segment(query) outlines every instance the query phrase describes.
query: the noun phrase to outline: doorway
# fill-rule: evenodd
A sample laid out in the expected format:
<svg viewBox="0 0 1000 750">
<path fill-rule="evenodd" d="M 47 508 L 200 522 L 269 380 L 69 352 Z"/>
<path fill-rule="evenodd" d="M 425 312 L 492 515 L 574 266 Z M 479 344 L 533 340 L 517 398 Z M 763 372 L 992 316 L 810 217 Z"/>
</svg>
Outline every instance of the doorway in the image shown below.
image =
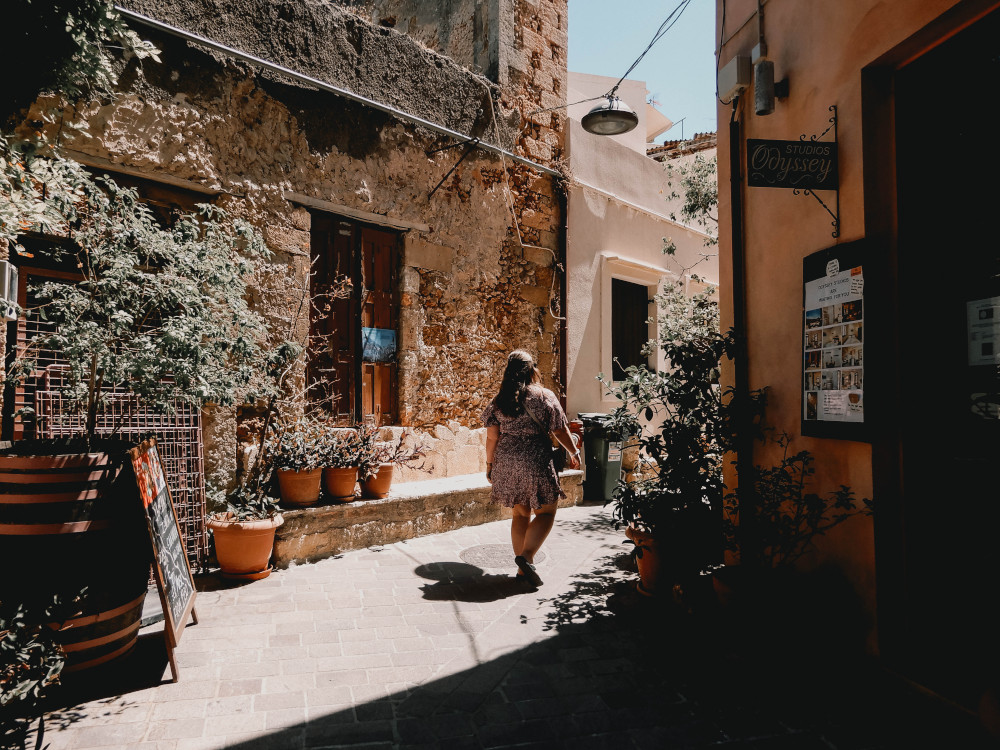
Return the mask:
<svg viewBox="0 0 1000 750">
<path fill-rule="evenodd" d="M 1000 13 L 996 10 L 894 73 L 897 217 L 895 276 L 895 353 L 892 367 L 899 390 L 895 413 L 898 454 L 898 576 L 891 584 L 897 607 L 891 631 L 882 633 L 900 668 L 911 678 L 972 709 L 986 686 L 1000 673 L 1000 653 L 997 580 L 1000 575 L 1000 488 L 995 467 L 1000 454 L 1000 244 L 996 240 L 1000 161 L 990 100 L 1000 84 Z"/>
</svg>

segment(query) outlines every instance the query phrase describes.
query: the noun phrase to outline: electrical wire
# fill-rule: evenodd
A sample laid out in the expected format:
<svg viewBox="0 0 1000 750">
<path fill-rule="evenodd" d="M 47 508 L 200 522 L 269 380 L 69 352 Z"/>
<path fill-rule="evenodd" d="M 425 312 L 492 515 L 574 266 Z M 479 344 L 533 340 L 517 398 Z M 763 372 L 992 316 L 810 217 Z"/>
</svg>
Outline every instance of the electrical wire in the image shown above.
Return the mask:
<svg viewBox="0 0 1000 750">
<path fill-rule="evenodd" d="M 676 24 L 692 1 L 693 0 L 682 0 L 668 16 L 660 26 L 650 42 L 640 55 L 636 59 L 624 74 L 612 88 L 607 95 L 609 97 L 613 96 L 620 85 L 635 68 L 656 43 L 663 36 Z"/>
<path fill-rule="evenodd" d="M 565 275 L 565 267 L 559 262 L 556 253 L 550 248 L 532 245 L 524 242 L 522 232 L 517 217 L 513 199 L 513 192 L 510 185 L 508 170 L 505 158 L 501 154 L 501 165 L 503 170 L 505 186 L 504 193 L 505 202 L 509 210 L 517 237 L 518 244 L 522 248 L 529 248 L 548 251 L 552 256 L 555 269 Z M 547 308 L 550 316 L 557 321 L 566 321 L 566 317 L 557 315 L 553 309 L 553 301 L 555 290 L 555 284 L 558 274 L 554 273 L 550 282 L 549 297 Z M 487 97 L 490 103 L 492 123 L 495 137 L 499 140 L 499 127 L 496 117 L 496 107 L 493 101 L 492 93 L 487 86 Z"/>
<path fill-rule="evenodd" d="M 726 17 L 726 0 L 722 0 L 722 13 L 721 17 L 719 45 L 716 54 L 716 95 L 719 102 L 725 105 L 729 105 L 734 100 L 725 101 L 719 96 L 718 83 L 721 61 L 721 54 L 724 42 L 724 37 Z"/>
<path fill-rule="evenodd" d="M 654 36 L 642 53 L 638 56 L 612 88 L 604 94 L 575 102 L 537 110 L 528 113 L 524 116 L 529 118 L 536 114 L 562 109 L 580 104 L 603 99 L 610 99 L 614 97 L 617 90 L 621 84 L 626 78 L 638 65 L 660 38 L 675 25 L 693 0 L 682 0 L 661 24 Z"/>
</svg>

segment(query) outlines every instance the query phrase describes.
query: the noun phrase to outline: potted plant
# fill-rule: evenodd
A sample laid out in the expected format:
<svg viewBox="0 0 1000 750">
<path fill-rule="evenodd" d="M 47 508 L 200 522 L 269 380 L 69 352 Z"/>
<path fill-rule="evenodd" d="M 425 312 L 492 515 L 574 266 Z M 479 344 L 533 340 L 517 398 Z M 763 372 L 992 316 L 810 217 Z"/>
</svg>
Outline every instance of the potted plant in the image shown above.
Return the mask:
<svg viewBox="0 0 1000 750">
<path fill-rule="evenodd" d="M 397 440 L 376 441 L 360 467 L 362 497 L 375 499 L 387 497 L 390 489 L 395 467 L 413 464 L 426 457 L 427 447 L 422 443 L 413 443 L 409 438 L 409 433 L 404 430 Z M 424 468 L 422 464 L 413 468 Z"/>
<path fill-rule="evenodd" d="M 146 586 L 148 560 L 124 551 L 130 540 L 146 536 L 139 515 L 129 512 L 128 473 L 121 473 L 129 443 L 118 438 L 125 418 L 138 408 L 168 413 L 176 402 L 234 404 L 237 394 L 259 368 L 267 330 L 263 318 L 249 307 L 245 279 L 269 257 L 261 236 L 248 225 L 209 205 L 179 216 L 170 227 L 163 226 L 135 192 L 106 177 L 94 177 L 76 163 L 24 143 L 15 147 L 4 141 L 4 160 L 26 178 L 17 183 L 8 170 L 0 180 L 0 205 L 16 191 L 19 205 L 35 206 L 12 226 L 4 214 L 2 236 L 19 255 L 29 252 L 20 241 L 26 232 L 34 233 L 33 261 L 72 272 L 30 286 L 30 313 L 45 324 L 39 334 L 18 351 L 8 368 L 5 394 L 10 404 L 17 385 L 40 375 L 38 354 L 58 352 L 59 368 L 49 369 L 52 390 L 58 393 L 70 414 L 66 421 L 75 434 L 64 440 L 19 440 L 0 451 L 0 530 L 6 554 L 37 558 L 30 550 L 39 533 L 48 534 L 47 559 L 27 567 L 41 587 L 58 580 L 58 570 L 79 572 L 82 563 L 110 547 L 124 550 L 115 567 L 95 568 L 81 606 L 85 614 L 95 616 L 127 606 L 138 622 Z M 23 503 L 24 487 L 39 494 L 37 503 Z M 46 494 L 55 491 L 63 502 L 47 502 Z"/>
<path fill-rule="evenodd" d="M 206 522 L 213 533 L 216 555 L 223 577 L 240 580 L 257 580 L 267 577 L 270 572 L 269 562 L 273 547 L 276 530 L 284 521 L 278 510 L 276 498 L 243 483 L 230 493 L 225 512 L 212 514 Z"/>
<path fill-rule="evenodd" d="M 359 475 L 359 468 L 371 453 L 374 443 L 374 427 L 362 424 L 352 428 L 329 426 L 326 431 L 322 455 L 323 471 L 323 485 L 326 492 L 332 499 L 347 501 L 353 499 Z"/>
<path fill-rule="evenodd" d="M 277 476 L 282 501 L 289 505 L 302 507 L 313 504 L 319 499 L 323 469 L 326 432 L 322 424 L 303 416 L 289 423 L 272 423 L 272 433 L 269 437 L 267 448 Z"/>
<path fill-rule="evenodd" d="M 781 450 L 780 460 L 772 466 L 754 465 L 750 485 L 730 492 L 724 498 L 723 528 L 726 548 L 732 555 L 732 563 L 713 570 L 713 584 L 724 605 L 737 600 L 783 599 L 797 577 L 796 566 L 815 545 L 815 540 L 856 515 L 872 515 L 874 504 L 869 498 L 856 498 L 852 489 L 845 484 L 823 496 L 810 490 L 809 483 L 815 472 L 813 455 L 808 451 L 790 452 L 790 436 L 782 431 L 772 442 Z M 752 545 L 740 544 L 740 524 L 748 519 L 752 529 Z"/>
<path fill-rule="evenodd" d="M 721 332 L 712 290 L 688 298 L 680 285 L 671 285 L 657 296 L 660 323 L 658 341 L 647 343 L 647 353 L 657 345 L 669 361 L 667 370 L 655 372 L 645 367 L 628 367 L 624 381 L 602 381 L 608 393 L 620 401 L 607 423 L 608 430 L 637 441 L 643 458 L 653 470 L 637 480 L 621 479 L 612 494 L 613 516 L 617 524 L 624 524 L 640 570 L 639 591 L 650 595 L 663 588 L 682 595 L 691 594 L 697 587 L 701 573 L 720 561 L 722 534 L 718 519 L 723 498 L 722 456 L 733 445 L 733 414 L 735 407 L 730 394 L 722 394 L 718 382 L 722 357 L 731 358 L 735 349 L 734 335 Z M 764 393 L 757 391 L 744 407 L 756 414 L 762 407 Z"/>
<path fill-rule="evenodd" d="M 29 599 L 30 603 L 10 597 L 0 598 L 0 747 L 25 748 L 30 728 L 37 714 L 39 721 L 38 737 L 43 735 L 43 715 L 38 708 L 42 700 L 52 687 L 59 684 L 61 675 L 66 664 L 66 654 L 57 639 L 56 631 L 50 623 L 63 621 L 77 613 L 78 596 L 60 597 L 33 597 L 29 593 L 19 599 Z"/>
</svg>

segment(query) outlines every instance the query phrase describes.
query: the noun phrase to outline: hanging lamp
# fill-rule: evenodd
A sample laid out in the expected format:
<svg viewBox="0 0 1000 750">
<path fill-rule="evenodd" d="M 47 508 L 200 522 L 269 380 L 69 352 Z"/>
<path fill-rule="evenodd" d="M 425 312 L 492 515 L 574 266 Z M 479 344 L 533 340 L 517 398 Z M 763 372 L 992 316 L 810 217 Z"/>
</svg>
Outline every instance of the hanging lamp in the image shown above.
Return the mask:
<svg viewBox="0 0 1000 750">
<path fill-rule="evenodd" d="M 590 110 L 581 120 L 582 125 L 585 130 L 596 135 L 617 135 L 629 132 L 638 125 L 638 116 L 629 106 L 616 96 L 609 94 L 604 102 Z"/>
</svg>

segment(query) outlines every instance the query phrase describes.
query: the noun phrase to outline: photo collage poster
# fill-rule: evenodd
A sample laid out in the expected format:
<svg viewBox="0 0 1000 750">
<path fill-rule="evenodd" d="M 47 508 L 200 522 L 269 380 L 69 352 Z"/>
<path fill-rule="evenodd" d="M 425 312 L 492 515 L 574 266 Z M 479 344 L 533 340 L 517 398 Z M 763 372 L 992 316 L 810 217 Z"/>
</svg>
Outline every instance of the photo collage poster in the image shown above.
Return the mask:
<svg viewBox="0 0 1000 750">
<path fill-rule="evenodd" d="M 804 287 L 803 418 L 806 423 L 864 423 L 864 279 L 861 265 L 841 270 L 838 259 L 831 259 L 827 264 L 825 276 L 806 281 Z"/>
</svg>

